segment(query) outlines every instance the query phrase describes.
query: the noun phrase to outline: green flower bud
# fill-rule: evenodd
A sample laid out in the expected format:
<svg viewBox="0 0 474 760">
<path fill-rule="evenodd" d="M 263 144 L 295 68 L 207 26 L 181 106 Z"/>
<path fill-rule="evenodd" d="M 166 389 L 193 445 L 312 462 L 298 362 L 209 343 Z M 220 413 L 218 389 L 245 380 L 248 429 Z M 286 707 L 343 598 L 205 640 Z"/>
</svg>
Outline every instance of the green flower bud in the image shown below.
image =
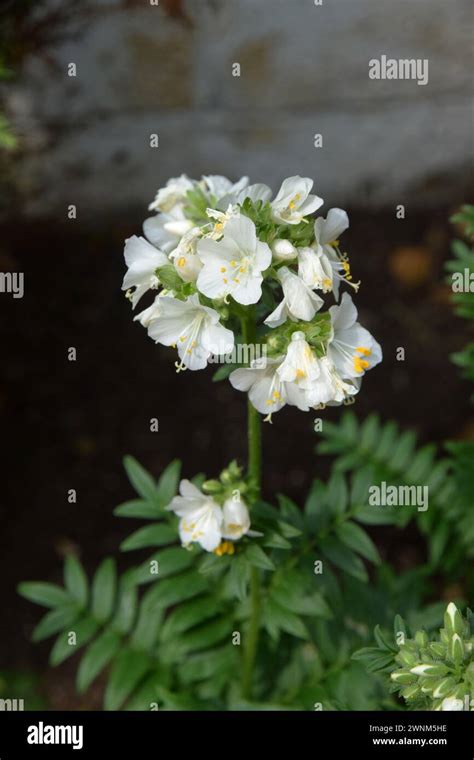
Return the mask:
<svg viewBox="0 0 474 760">
<path fill-rule="evenodd" d="M 413 684 L 414 680 L 413 675 L 411 675 L 410 671 L 405 670 L 396 671 L 392 672 L 390 676 L 393 681 L 400 684 L 404 684 L 408 685 Z"/>
<path fill-rule="evenodd" d="M 433 677 L 440 677 L 445 676 L 448 672 L 447 666 L 441 663 L 424 663 L 411 668 L 410 671 L 411 673 L 418 676 Z"/>
<path fill-rule="evenodd" d="M 464 656 L 464 648 L 462 640 L 457 633 L 453 635 L 450 643 L 449 652 L 450 657 L 455 664 L 459 665 L 463 662 Z"/>
<path fill-rule="evenodd" d="M 415 641 L 418 646 L 418 647 L 423 648 L 427 646 L 429 642 L 428 636 L 425 631 L 418 631 L 415 635 Z"/>
<path fill-rule="evenodd" d="M 405 648 L 401 649 L 396 658 L 401 664 L 409 667 L 413 667 L 417 663 L 418 659 L 415 653 L 409 651 Z"/>
<path fill-rule="evenodd" d="M 420 695 L 420 689 L 418 684 L 413 684 L 404 688 L 400 691 L 400 695 L 406 700 L 413 699 Z"/>
<path fill-rule="evenodd" d="M 463 633 L 464 627 L 462 616 L 460 612 L 457 608 L 455 604 L 451 602 L 448 606 L 446 612 L 444 616 L 444 623 L 446 631 L 450 634 L 456 633 L 460 635 L 464 634 Z"/>
<path fill-rule="evenodd" d="M 440 659 L 444 659 L 447 653 L 444 645 L 439 642 L 431 642 L 429 648 L 432 655 L 436 658 Z"/>
<path fill-rule="evenodd" d="M 453 689 L 456 685 L 456 683 L 452 677 L 449 676 L 437 682 L 433 691 L 433 696 L 435 699 L 439 698 L 443 698 L 447 696 L 451 693 Z"/>
<path fill-rule="evenodd" d="M 210 494 L 214 494 L 218 493 L 222 490 L 222 486 L 220 482 L 214 479 L 213 481 L 212 479 L 204 482 L 202 486 L 202 490 L 206 493 Z"/>
</svg>

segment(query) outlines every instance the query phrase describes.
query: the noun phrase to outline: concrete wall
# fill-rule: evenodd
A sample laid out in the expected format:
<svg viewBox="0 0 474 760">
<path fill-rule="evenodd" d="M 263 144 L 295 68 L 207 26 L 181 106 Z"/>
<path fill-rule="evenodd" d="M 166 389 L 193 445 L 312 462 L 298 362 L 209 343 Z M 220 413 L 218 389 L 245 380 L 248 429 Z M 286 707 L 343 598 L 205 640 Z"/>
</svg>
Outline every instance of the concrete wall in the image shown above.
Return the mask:
<svg viewBox="0 0 474 760">
<path fill-rule="evenodd" d="M 166 177 L 186 172 L 194 177 L 206 173 L 245 174 L 278 187 L 282 176 L 299 173 L 316 178 L 316 191 L 330 203 L 376 206 L 399 203 L 424 205 L 462 200 L 472 148 L 472 58 L 471 54 L 472 0 L 323 0 L 322 7 L 309 0 L 161 0 L 157 8 L 147 0 L 93 0 L 94 9 L 75 38 L 66 40 L 48 51 L 55 65 L 40 55 L 28 57 L 17 81 L 6 88 L 7 108 L 23 140 L 14 178 L 29 214 L 63 213 L 67 203 L 76 203 L 82 218 L 147 204 Z M 429 83 L 421 87 L 414 81 L 369 80 L 368 60 L 382 56 L 429 59 Z M 159 133 L 159 149 L 149 147 L 151 133 Z M 323 134 L 323 148 L 314 148 L 314 133 Z M 77 65 L 77 77 L 67 77 L 67 64 Z M 232 77 L 232 63 L 241 65 L 241 77 Z"/>
</svg>

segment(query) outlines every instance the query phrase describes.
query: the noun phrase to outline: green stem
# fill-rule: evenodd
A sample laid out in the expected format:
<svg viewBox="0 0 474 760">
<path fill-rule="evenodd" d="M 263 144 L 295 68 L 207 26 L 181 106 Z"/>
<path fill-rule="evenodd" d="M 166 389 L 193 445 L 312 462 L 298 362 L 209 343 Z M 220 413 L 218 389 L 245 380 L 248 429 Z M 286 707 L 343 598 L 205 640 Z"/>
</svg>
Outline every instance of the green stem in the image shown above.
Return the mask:
<svg viewBox="0 0 474 760">
<path fill-rule="evenodd" d="M 258 646 L 260 623 L 261 596 L 260 589 L 260 571 L 252 565 L 250 579 L 250 615 L 248 627 L 244 643 L 242 677 L 242 696 L 246 699 L 251 699 L 252 693 L 252 680 L 254 667 Z M 247 420 L 248 432 L 248 477 L 251 484 L 251 489 L 255 499 L 259 499 L 261 491 L 261 424 L 259 414 L 248 400 Z M 242 320 L 242 341 L 248 345 L 256 343 L 256 334 L 255 313 L 253 308 Z"/>
</svg>

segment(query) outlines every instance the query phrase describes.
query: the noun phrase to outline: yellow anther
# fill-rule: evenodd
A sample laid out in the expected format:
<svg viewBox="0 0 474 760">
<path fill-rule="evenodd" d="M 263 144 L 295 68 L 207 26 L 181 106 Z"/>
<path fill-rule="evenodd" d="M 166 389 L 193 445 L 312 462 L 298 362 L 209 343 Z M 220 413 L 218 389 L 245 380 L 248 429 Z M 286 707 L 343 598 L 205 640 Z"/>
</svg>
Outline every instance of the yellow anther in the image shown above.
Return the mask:
<svg viewBox="0 0 474 760">
<path fill-rule="evenodd" d="M 325 278 L 322 283 L 324 288 L 331 288 L 332 286 L 332 280 L 328 278 Z"/>
<path fill-rule="evenodd" d="M 222 273 L 226 272 L 226 266 L 225 268 L 224 266 L 220 268 L 220 272 Z"/>
<path fill-rule="evenodd" d="M 230 264 L 233 268 L 234 267 L 237 265 L 237 262 L 234 260 L 231 260 Z"/>
<path fill-rule="evenodd" d="M 368 361 L 360 358 L 361 357 L 355 356 L 353 362 L 354 360 L 354 368 L 356 372 L 362 373 L 362 372 L 370 367 L 370 365 Z"/>
<path fill-rule="evenodd" d="M 299 368 L 296 371 L 296 377 L 300 379 L 306 377 L 306 372 L 303 370 Z"/>
<path fill-rule="evenodd" d="M 370 356 L 372 352 L 371 351 L 371 350 L 365 347 L 357 347 L 356 350 L 358 352 L 365 356 Z"/>
<path fill-rule="evenodd" d="M 185 266 L 186 262 L 186 258 L 183 256 L 182 256 L 177 260 L 177 264 L 180 268 L 181 267 Z"/>
</svg>

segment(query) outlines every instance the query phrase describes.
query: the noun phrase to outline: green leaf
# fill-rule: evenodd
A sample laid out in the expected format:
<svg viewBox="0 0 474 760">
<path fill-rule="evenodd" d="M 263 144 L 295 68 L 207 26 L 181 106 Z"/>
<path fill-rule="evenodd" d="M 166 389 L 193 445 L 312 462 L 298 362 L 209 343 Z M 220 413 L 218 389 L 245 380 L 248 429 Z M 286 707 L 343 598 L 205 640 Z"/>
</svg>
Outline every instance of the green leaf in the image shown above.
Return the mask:
<svg viewBox="0 0 474 760">
<path fill-rule="evenodd" d="M 321 547 L 323 553 L 334 565 L 350 575 L 362 581 L 367 581 L 368 576 L 365 568 L 360 558 L 347 548 L 339 541 L 330 537 L 325 540 Z"/>
<path fill-rule="evenodd" d="M 153 479 L 149 473 L 131 456 L 126 456 L 123 461 L 124 467 L 131 484 L 140 496 L 149 501 L 156 501 L 157 496 L 156 487 Z"/>
<path fill-rule="evenodd" d="M 143 652 L 139 652 L 132 649 L 125 649 L 117 658 L 114 664 L 108 683 L 104 700 L 104 706 L 106 710 L 118 710 L 138 685 L 151 666 L 150 656 Z"/>
<path fill-rule="evenodd" d="M 120 635 L 112 630 L 105 630 L 88 648 L 82 658 L 78 669 L 76 682 L 79 693 L 83 693 L 115 656 L 120 649 L 121 641 Z"/>
<path fill-rule="evenodd" d="M 80 562 L 72 555 L 68 555 L 65 560 L 64 573 L 64 579 L 66 588 L 72 598 L 77 601 L 81 608 L 85 608 L 88 601 L 88 583 L 87 578 Z"/>
<path fill-rule="evenodd" d="M 247 588 L 250 577 L 250 566 L 244 555 L 241 554 L 232 558 L 229 572 L 227 576 L 227 587 L 230 594 L 242 602 L 247 597 Z"/>
<path fill-rule="evenodd" d="M 157 640 L 159 628 L 163 618 L 163 609 L 154 607 L 147 603 L 142 603 L 140 609 L 137 623 L 131 639 L 132 647 L 138 650 L 145 651 L 151 650 Z"/>
<path fill-rule="evenodd" d="M 120 590 L 116 613 L 112 623 L 114 629 L 125 636 L 131 629 L 135 620 L 137 610 L 138 600 L 137 591 L 135 587 L 131 585 L 122 585 Z"/>
<path fill-rule="evenodd" d="M 187 550 L 181 547 L 172 547 L 162 550 L 155 554 L 136 569 L 134 576 L 136 583 L 140 584 L 158 580 L 178 573 L 194 564 L 197 555 L 192 551 Z M 157 567 L 158 573 L 154 572 Z M 157 566 L 153 563 L 158 563 Z"/>
<path fill-rule="evenodd" d="M 275 630 L 281 630 L 299 638 L 308 639 L 308 633 L 306 627 L 301 619 L 297 615 L 282 607 L 273 599 L 270 597 L 267 598 L 264 610 L 264 624 L 267 628 L 268 632 L 275 638 Z"/>
<path fill-rule="evenodd" d="M 181 469 L 181 462 L 178 460 L 173 460 L 164 470 L 159 479 L 157 487 L 160 504 L 164 507 L 166 507 L 177 493 Z"/>
<path fill-rule="evenodd" d="M 178 534 L 176 528 L 167 524 L 153 524 L 139 529 L 133 533 L 123 541 L 120 547 L 121 551 L 130 551 L 152 546 L 161 546 L 172 543 L 177 541 Z"/>
<path fill-rule="evenodd" d="M 164 623 L 161 629 L 161 640 L 165 641 L 169 640 L 195 626 L 215 616 L 221 605 L 217 600 L 207 596 L 200 598 L 186 604 L 183 604 L 170 613 Z"/>
<path fill-rule="evenodd" d="M 65 606 L 52 610 L 46 614 L 35 628 L 32 635 L 32 639 L 35 643 L 41 641 L 57 633 L 67 626 L 76 621 L 80 614 L 80 611 L 76 604 L 70 604 L 69 606 Z"/>
<path fill-rule="evenodd" d="M 207 590 L 208 586 L 206 579 L 193 568 L 193 569 L 178 576 L 162 580 L 158 580 L 148 592 L 147 601 L 151 606 L 156 605 L 163 609 L 172 605 L 182 602 L 187 599 L 197 596 Z"/>
<path fill-rule="evenodd" d="M 376 564 L 380 564 L 380 556 L 376 547 L 366 532 L 353 522 L 347 521 L 338 526 L 336 532 L 341 541 L 347 546 L 357 552 L 370 561 Z"/>
<path fill-rule="evenodd" d="M 91 617 L 89 616 L 77 621 L 71 626 L 70 630 L 66 630 L 60 633 L 51 651 L 49 661 L 52 666 L 57 666 L 75 653 L 94 636 L 98 628 L 98 623 Z M 71 632 L 75 634 L 76 640 L 75 644 L 68 643 Z"/>
<path fill-rule="evenodd" d="M 343 515 L 346 510 L 348 502 L 348 491 L 345 477 L 340 473 L 334 470 L 333 472 L 327 486 L 327 498 L 332 516 L 338 517 Z"/>
<path fill-rule="evenodd" d="M 274 570 L 275 566 L 268 556 L 261 548 L 261 547 L 254 543 L 251 543 L 247 548 L 245 552 L 245 556 L 249 563 L 254 566 L 266 570 Z"/>
<path fill-rule="evenodd" d="M 92 614 L 98 621 L 103 622 L 109 619 L 112 613 L 115 599 L 116 583 L 116 569 L 114 560 L 111 558 L 106 558 L 102 562 L 97 571 L 93 580 L 92 589 Z"/>
<path fill-rule="evenodd" d="M 193 629 L 187 633 L 183 635 L 182 640 L 186 652 L 192 652 L 211 647 L 222 641 L 222 639 L 230 635 L 232 629 L 233 621 L 231 616 L 222 618 Z M 229 646 L 232 644 L 229 639 Z"/>
<path fill-rule="evenodd" d="M 70 603 L 70 598 L 63 588 L 50 583 L 36 582 L 21 582 L 18 587 L 18 592 L 24 597 L 29 600 L 45 607 L 58 607 Z"/>
<path fill-rule="evenodd" d="M 153 502 L 140 499 L 125 502 L 114 509 L 115 516 L 143 519 L 159 520 L 164 518 L 165 516 L 161 507 L 156 501 Z"/>
<path fill-rule="evenodd" d="M 302 512 L 292 500 L 282 494 L 278 494 L 278 501 L 282 518 L 283 518 L 284 522 L 289 523 L 297 528 L 301 532 L 304 528 L 304 518 Z"/>
</svg>

